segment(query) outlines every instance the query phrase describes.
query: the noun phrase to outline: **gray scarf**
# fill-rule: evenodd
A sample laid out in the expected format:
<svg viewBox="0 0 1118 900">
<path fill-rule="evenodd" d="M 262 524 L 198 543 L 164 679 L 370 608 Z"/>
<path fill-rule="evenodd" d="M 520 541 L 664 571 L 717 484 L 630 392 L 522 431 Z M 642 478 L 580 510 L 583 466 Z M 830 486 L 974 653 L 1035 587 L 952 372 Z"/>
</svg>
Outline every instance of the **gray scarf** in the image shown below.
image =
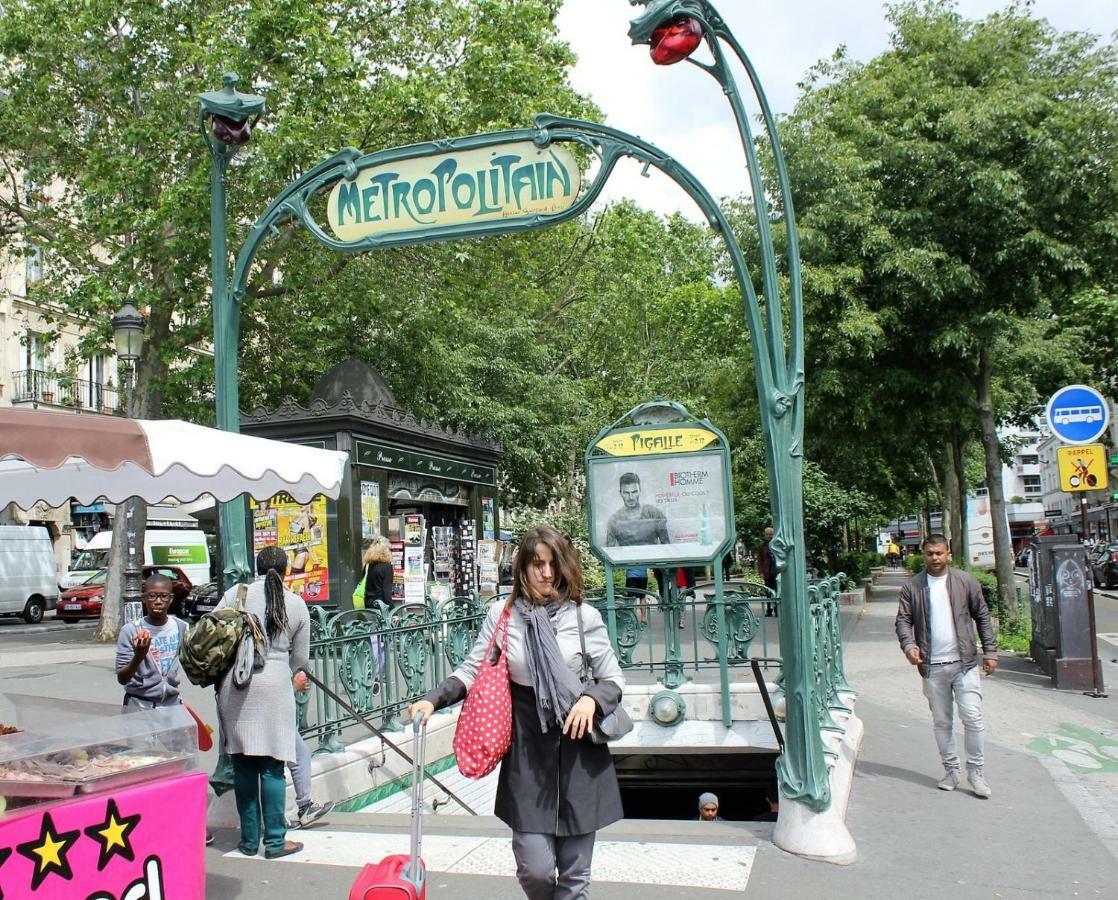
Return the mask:
<svg viewBox="0 0 1118 900">
<path fill-rule="evenodd" d="M 548 731 L 553 724 L 561 728 L 568 713 L 582 693 L 582 684 L 563 659 L 557 641 L 553 621 L 565 601 L 552 601 L 544 605 L 529 603 L 519 596 L 514 603 L 525 621 L 525 636 L 526 662 L 535 692 L 536 706 L 542 732 Z"/>
</svg>

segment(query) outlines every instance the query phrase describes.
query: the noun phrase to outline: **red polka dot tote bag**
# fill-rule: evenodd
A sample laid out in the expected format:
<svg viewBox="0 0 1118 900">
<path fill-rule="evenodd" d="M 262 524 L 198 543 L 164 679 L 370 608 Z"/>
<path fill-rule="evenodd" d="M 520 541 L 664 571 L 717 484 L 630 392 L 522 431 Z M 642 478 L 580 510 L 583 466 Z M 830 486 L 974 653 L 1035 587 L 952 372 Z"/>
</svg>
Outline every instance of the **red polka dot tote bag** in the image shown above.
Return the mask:
<svg viewBox="0 0 1118 900">
<path fill-rule="evenodd" d="M 468 693 L 457 722 L 453 745 L 459 771 L 468 778 L 478 779 L 493 771 L 509 750 L 512 734 L 512 703 L 509 682 L 507 655 L 509 612 L 505 611 L 500 617 L 491 637 L 474 682 Z M 499 635 L 501 651 L 497 660 L 493 661 L 493 648 Z"/>
</svg>

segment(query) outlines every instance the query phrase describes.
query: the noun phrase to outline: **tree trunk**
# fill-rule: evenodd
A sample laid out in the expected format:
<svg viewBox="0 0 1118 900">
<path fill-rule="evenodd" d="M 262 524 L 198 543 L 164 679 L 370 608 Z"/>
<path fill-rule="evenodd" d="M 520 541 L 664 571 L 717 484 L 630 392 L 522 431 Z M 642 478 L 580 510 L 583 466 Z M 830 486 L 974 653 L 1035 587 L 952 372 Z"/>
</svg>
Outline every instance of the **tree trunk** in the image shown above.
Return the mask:
<svg viewBox="0 0 1118 900">
<path fill-rule="evenodd" d="M 987 349 L 983 348 L 980 352 L 978 372 L 974 380 L 979 421 L 983 446 L 988 494 L 994 539 L 995 571 L 1002 608 L 1008 617 L 1015 617 L 1017 610 L 1017 602 L 1012 553 L 1003 489 L 1000 444 L 996 431 L 996 418 L 991 391 L 992 369 Z"/>
<path fill-rule="evenodd" d="M 957 433 L 952 443 L 952 464 L 956 473 L 956 488 L 957 492 L 955 513 L 957 520 L 956 524 L 960 551 L 959 559 L 966 561 L 969 557 L 969 530 L 967 501 L 968 489 L 965 461 L 966 439 L 961 433 Z"/>
<path fill-rule="evenodd" d="M 960 563 L 967 561 L 966 533 L 965 528 L 965 477 L 958 463 L 962 458 L 958 436 L 954 435 L 946 440 L 946 458 L 944 466 L 943 492 L 944 502 L 944 533 L 948 538 L 952 558 Z"/>
</svg>

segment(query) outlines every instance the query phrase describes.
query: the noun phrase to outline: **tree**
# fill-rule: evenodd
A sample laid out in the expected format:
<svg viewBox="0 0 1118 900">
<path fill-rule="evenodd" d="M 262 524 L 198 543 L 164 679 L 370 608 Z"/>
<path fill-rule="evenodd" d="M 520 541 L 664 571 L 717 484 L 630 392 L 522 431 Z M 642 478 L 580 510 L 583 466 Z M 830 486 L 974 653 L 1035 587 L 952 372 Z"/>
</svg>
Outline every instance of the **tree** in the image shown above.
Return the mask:
<svg viewBox="0 0 1118 900">
<path fill-rule="evenodd" d="M 863 66 L 839 56 L 815 69 L 784 132 L 798 212 L 813 240 L 804 239 L 806 260 L 817 258 L 840 287 L 827 299 L 853 305 L 881 335 L 870 347 L 872 356 L 924 380 L 925 397 L 897 411 L 910 420 L 938 424 L 965 384 L 966 407 L 954 407 L 960 416 L 976 415 L 993 515 L 999 589 L 1005 608 L 1015 610 L 1011 555 L 1002 494 L 998 423 L 1010 410 L 998 403 L 998 376 L 1022 330 L 1044 326 L 1059 331 L 1072 300 L 1109 270 L 1116 246 L 1118 135 L 1112 125 L 1118 102 L 1118 56 L 1113 45 L 1098 46 L 1092 36 L 1056 33 L 1020 2 L 979 22 L 963 20 L 946 0 L 892 5 L 892 49 Z M 1005 381 L 1028 380 L 1032 373 L 1005 369 Z"/>
<path fill-rule="evenodd" d="M 416 0 L 410 3 L 286 0 L 276 3 L 138 0 L 128 4 L 91 0 L 76 6 L 59 0 L 20 0 L 5 4 L 0 23 L 0 158 L 6 179 L 0 197 L 0 242 L 12 249 L 18 232 L 43 249 L 46 273 L 35 289 L 35 300 L 92 323 L 85 348 L 99 353 L 108 343 L 108 318 L 124 296 L 148 312 L 147 339 L 137 374 L 136 409 L 145 418 L 171 414 L 206 421 L 212 397 L 212 365 L 196 362 L 213 329 L 208 289 L 208 158 L 196 129 L 197 93 L 217 87 L 223 70 L 240 72 L 243 88 L 266 93 L 269 112 L 230 174 L 231 246 L 273 197 L 292 179 L 344 145 L 373 149 L 430 138 L 527 124 L 537 110 L 593 117 L 595 110 L 569 87 L 565 74 L 574 57 L 556 35 L 557 0 Z M 292 225 L 267 246 L 250 286 L 245 315 L 260 320 L 284 320 L 294 299 L 328 332 L 368 312 L 359 302 L 371 285 L 389 283 L 401 270 L 440 260 L 439 251 L 383 254 L 375 263 L 329 254 Z M 337 284 L 349 280 L 353 302 L 338 304 Z"/>
</svg>

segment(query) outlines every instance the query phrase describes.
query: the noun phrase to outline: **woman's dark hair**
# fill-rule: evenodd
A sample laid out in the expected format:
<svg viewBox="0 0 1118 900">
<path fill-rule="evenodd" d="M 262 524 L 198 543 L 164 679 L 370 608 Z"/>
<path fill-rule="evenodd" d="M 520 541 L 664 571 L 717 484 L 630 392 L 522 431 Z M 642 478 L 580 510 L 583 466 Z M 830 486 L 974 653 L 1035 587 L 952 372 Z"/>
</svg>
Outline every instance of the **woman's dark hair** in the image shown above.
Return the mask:
<svg viewBox="0 0 1118 900">
<path fill-rule="evenodd" d="M 286 551 L 274 545 L 265 546 L 258 554 L 256 560 L 257 574 L 265 576 L 265 629 L 270 640 L 280 633 L 286 630 L 288 624 L 283 579 L 288 567 L 288 559 Z"/>
<path fill-rule="evenodd" d="M 551 550 L 554 561 L 555 578 L 554 585 L 559 600 L 571 600 L 577 603 L 582 603 L 583 581 L 580 556 L 570 537 L 547 525 L 541 525 L 528 530 L 523 536 L 512 565 L 513 586 L 508 603 L 510 609 L 517 597 L 524 597 L 527 602 L 533 602 L 529 589 L 528 569 L 537 556 L 537 548 L 543 544 Z"/>
</svg>

